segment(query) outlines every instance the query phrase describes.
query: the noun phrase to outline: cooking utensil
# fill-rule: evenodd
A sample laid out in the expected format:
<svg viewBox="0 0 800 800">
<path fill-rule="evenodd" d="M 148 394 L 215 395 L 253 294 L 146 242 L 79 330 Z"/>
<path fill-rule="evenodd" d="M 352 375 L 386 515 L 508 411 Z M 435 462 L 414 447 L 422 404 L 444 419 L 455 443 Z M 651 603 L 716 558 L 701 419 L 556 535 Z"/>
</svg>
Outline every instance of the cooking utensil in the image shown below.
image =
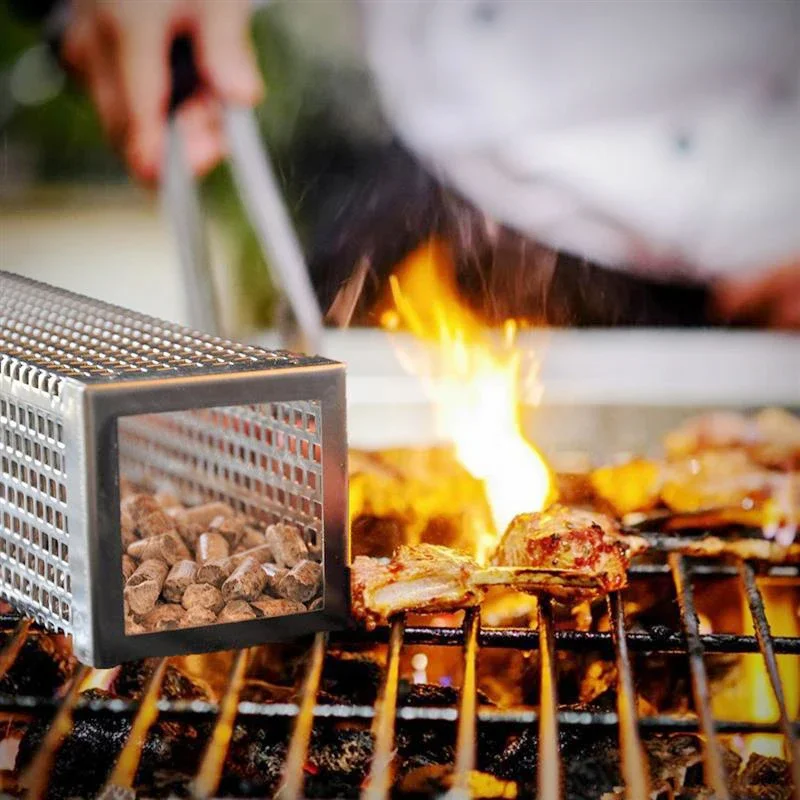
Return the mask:
<svg viewBox="0 0 800 800">
<path fill-rule="evenodd" d="M 0 596 L 46 627 L 72 635 L 76 656 L 93 666 L 107 666 L 134 658 L 195 652 L 240 646 L 337 627 L 347 618 L 346 449 L 343 365 L 323 359 L 265 350 L 201 333 L 0 271 L 0 571 Z M 127 635 L 124 628 L 120 485 L 122 477 L 168 490 L 196 502 L 221 501 L 262 525 L 280 521 L 296 526 L 311 547 L 321 550 L 324 586 L 322 610 L 282 617 Z"/>
</svg>

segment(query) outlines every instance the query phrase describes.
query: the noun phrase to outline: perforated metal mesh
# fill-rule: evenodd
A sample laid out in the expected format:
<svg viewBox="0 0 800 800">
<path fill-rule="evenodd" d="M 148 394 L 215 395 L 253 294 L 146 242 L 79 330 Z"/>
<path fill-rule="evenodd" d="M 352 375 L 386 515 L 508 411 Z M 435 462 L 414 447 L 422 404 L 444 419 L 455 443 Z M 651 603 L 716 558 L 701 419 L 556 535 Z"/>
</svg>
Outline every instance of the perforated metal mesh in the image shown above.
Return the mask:
<svg viewBox="0 0 800 800">
<path fill-rule="evenodd" d="M 332 363 L 322 359 L 266 350 L 213 337 L 0 271 L 0 595 L 48 627 L 69 633 L 88 613 L 85 579 L 95 586 L 107 577 L 91 573 L 103 559 L 99 541 L 108 531 L 89 531 L 93 511 L 85 507 L 97 494 L 99 477 L 90 470 L 99 449 L 98 431 L 84 423 L 82 393 L 99 384 L 154 377 L 153 386 L 194 376 L 273 371 L 297 375 L 297 368 Z M 302 526 L 309 545 L 322 548 L 323 525 L 321 400 L 312 396 L 299 401 L 153 413 L 154 404 L 141 406 L 147 413 L 137 417 L 119 417 L 120 472 L 174 487 L 186 501 L 217 498 L 265 521 L 291 521 Z M 186 404 L 210 405 L 188 391 Z M 238 397 L 235 380 L 227 394 L 234 403 Z M 91 656 L 91 645 L 85 645 L 84 655 Z"/>
<path fill-rule="evenodd" d="M 290 354 L 265 350 L 192 331 L 186 328 L 6 273 L 0 273 L 0 352 L 30 366 L 49 371 L 58 377 L 72 377 L 84 382 L 115 378 L 134 377 L 153 372 L 203 372 L 236 369 L 259 369 L 267 365 L 287 367 L 302 361 Z"/>
<path fill-rule="evenodd" d="M 316 401 L 297 401 L 290 404 L 277 403 L 173 412 L 120 419 L 118 425 L 121 473 L 132 479 L 170 488 L 187 501 L 197 503 L 215 499 L 224 500 L 238 510 L 268 522 L 290 521 L 303 526 L 308 544 L 321 548 L 322 520 L 322 454 L 320 404 Z"/>
<path fill-rule="evenodd" d="M 0 459 L 0 594 L 53 629 L 67 630 L 70 622 L 71 590 L 68 562 L 69 558 L 65 448 L 63 428 L 56 415 L 4 393 L 5 377 L 0 382 L 0 426 L 2 430 L 2 449 Z"/>
</svg>

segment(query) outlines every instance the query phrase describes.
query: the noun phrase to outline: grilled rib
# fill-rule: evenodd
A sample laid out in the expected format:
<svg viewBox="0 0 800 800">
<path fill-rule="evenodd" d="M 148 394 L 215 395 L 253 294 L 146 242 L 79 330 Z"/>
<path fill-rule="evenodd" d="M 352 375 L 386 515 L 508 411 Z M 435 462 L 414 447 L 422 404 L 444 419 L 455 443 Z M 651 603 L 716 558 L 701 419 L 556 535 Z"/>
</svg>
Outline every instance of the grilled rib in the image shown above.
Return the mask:
<svg viewBox="0 0 800 800">
<path fill-rule="evenodd" d="M 352 611 L 355 617 L 364 621 L 371 628 L 379 624 L 386 624 L 392 615 L 404 612 L 435 613 L 458 610 L 479 604 L 484 597 L 484 586 L 506 586 L 532 593 L 546 593 L 556 596 L 571 596 L 579 590 L 591 595 L 602 593 L 602 583 L 593 575 L 577 570 L 554 569 L 533 564 L 480 567 L 471 557 L 444 546 L 422 544 L 400 547 L 391 560 L 358 556 L 351 566 Z"/>
<path fill-rule="evenodd" d="M 401 546 L 390 561 L 361 556 L 355 559 L 351 567 L 352 609 L 354 615 L 365 622 L 370 628 L 387 622 L 389 617 L 400 612 L 416 611 L 434 613 L 456 610 L 478 604 L 483 596 L 482 589 L 473 584 L 472 577 L 478 567 L 474 560 L 449 548 L 436 545 Z"/>
<path fill-rule="evenodd" d="M 623 536 L 616 522 L 602 514 L 556 505 L 546 511 L 519 515 L 511 522 L 492 559 L 494 565 L 510 567 L 539 567 L 560 570 L 591 581 L 588 586 L 578 581 L 566 581 L 548 590 L 552 596 L 562 601 L 570 601 L 590 599 L 624 587 L 627 582 L 627 571 L 631 559 L 644 545 L 638 538 Z"/>
</svg>

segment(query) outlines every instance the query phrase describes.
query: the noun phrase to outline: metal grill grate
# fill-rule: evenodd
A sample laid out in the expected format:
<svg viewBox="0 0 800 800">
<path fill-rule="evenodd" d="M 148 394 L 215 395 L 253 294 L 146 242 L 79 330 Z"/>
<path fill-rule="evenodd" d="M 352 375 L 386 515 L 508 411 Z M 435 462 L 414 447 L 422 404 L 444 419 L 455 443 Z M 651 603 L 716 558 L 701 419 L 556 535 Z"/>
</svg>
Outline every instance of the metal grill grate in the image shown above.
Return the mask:
<svg viewBox="0 0 800 800">
<path fill-rule="evenodd" d="M 214 720 L 213 728 L 192 787 L 195 798 L 216 796 L 231 738 L 233 719 L 295 719 L 284 768 L 281 798 L 302 798 L 311 733 L 316 719 L 370 720 L 375 743 L 364 797 L 381 798 L 391 796 L 396 722 L 418 720 L 452 722 L 457 730 L 452 796 L 467 797 L 471 770 L 475 768 L 477 732 L 481 725 L 538 725 L 539 798 L 546 800 L 560 799 L 564 765 L 559 754 L 559 727 L 619 731 L 621 768 L 628 799 L 647 797 L 651 778 L 642 746 L 642 734 L 700 732 L 705 743 L 704 761 L 708 784 L 718 798 L 730 797 L 721 762 L 718 735 L 768 733 L 783 735 L 795 785 L 794 798 L 800 798 L 800 720 L 790 718 L 775 658 L 780 654 L 800 657 L 800 638 L 772 636 L 756 578 L 758 565 L 748 562 L 698 560 L 672 553 L 666 563 L 633 565 L 630 574 L 631 582 L 651 581 L 654 575 L 670 576 L 680 608 L 681 629 L 628 632 L 620 593 L 613 594 L 607 599 L 611 630 L 607 633 L 555 630 L 552 609 L 547 601 L 540 604 L 538 628 L 482 628 L 477 614 L 469 611 L 460 627 L 408 626 L 398 617 L 389 629 L 337 635 L 337 644 L 388 643 L 383 680 L 376 706 L 322 704 L 317 701 L 328 635 L 317 634 L 309 653 L 299 704 L 240 702 L 240 693 L 254 650 L 242 650 L 236 657 L 225 693 L 219 704 L 194 701 L 169 701 L 158 697 L 165 659 L 153 674 L 142 702 L 84 700 L 74 691 L 58 706 L 58 718 L 68 722 L 77 714 L 134 715 L 133 730 L 108 784 L 131 788 L 146 732 L 157 718 L 191 721 Z M 722 721 L 712 719 L 705 656 L 714 653 L 761 653 L 779 711 L 778 722 Z M 461 648 L 463 678 L 455 707 L 399 706 L 400 655 L 409 645 L 437 645 Z M 477 691 L 476 665 L 481 648 L 505 648 L 539 652 L 541 698 L 538 707 L 499 708 L 481 707 Z M 632 652 L 681 656 L 689 658 L 696 716 L 663 713 L 644 717 L 637 715 L 636 678 L 630 660 Z M 616 712 L 579 711 L 560 707 L 557 694 L 558 652 L 598 652 L 614 658 L 618 667 Z M 755 635 L 700 634 L 693 598 L 695 582 L 725 578 L 738 578 L 753 618 Z M 0 695 L 0 712 L 52 714 L 53 701 Z M 54 752 L 69 730 L 67 723 L 58 735 L 44 741 L 29 769 L 31 775 L 45 775 Z M 799 585 L 800 566 L 775 566 L 761 570 L 765 576 Z M 11 657 L 0 656 L 0 678 L 7 670 L 29 629 L 23 624 L 5 647 Z M 45 776 L 29 796 L 42 797 L 48 785 Z"/>
<path fill-rule="evenodd" d="M 0 271 L 0 596 L 50 629 L 72 635 L 76 655 L 88 664 L 107 665 L 145 655 L 196 651 L 270 639 L 271 634 L 328 629 L 339 624 L 346 611 L 345 576 L 347 545 L 344 529 L 345 485 L 344 367 L 325 359 L 264 350 L 198 332 Z M 235 633 L 206 635 L 207 625 L 167 641 L 161 631 L 143 644 L 123 631 L 122 547 L 119 516 L 120 478 L 151 479 L 161 487 L 170 486 L 197 500 L 221 499 L 265 522 L 286 521 L 301 527 L 324 568 L 324 611 L 306 614 L 302 623 L 288 616 L 259 624 L 237 623 Z"/>
</svg>

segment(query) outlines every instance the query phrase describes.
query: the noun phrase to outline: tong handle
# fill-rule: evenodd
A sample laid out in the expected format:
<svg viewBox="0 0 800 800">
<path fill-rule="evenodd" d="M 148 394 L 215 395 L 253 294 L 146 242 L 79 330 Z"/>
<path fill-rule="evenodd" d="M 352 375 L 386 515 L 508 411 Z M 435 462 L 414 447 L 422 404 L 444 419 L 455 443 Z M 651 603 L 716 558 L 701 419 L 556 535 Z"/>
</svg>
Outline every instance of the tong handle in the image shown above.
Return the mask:
<svg viewBox="0 0 800 800">
<path fill-rule="evenodd" d="M 272 277 L 288 303 L 291 314 L 283 317 L 279 326 L 283 347 L 309 353 L 319 352 L 323 319 L 301 247 L 268 154 L 263 144 L 253 109 L 226 105 L 223 110 L 225 132 L 230 153 L 230 164 L 240 200 L 255 233 Z M 185 160 L 179 135 L 171 119 L 165 178 L 165 191 L 178 235 L 191 319 L 208 332 L 218 334 L 220 325 L 207 246 L 205 240 L 199 194 L 196 187 L 190 192 L 189 182 L 195 183 Z M 180 36 L 173 40 L 170 55 L 172 78 L 170 115 L 203 84 L 197 70 L 191 38 Z"/>
</svg>

